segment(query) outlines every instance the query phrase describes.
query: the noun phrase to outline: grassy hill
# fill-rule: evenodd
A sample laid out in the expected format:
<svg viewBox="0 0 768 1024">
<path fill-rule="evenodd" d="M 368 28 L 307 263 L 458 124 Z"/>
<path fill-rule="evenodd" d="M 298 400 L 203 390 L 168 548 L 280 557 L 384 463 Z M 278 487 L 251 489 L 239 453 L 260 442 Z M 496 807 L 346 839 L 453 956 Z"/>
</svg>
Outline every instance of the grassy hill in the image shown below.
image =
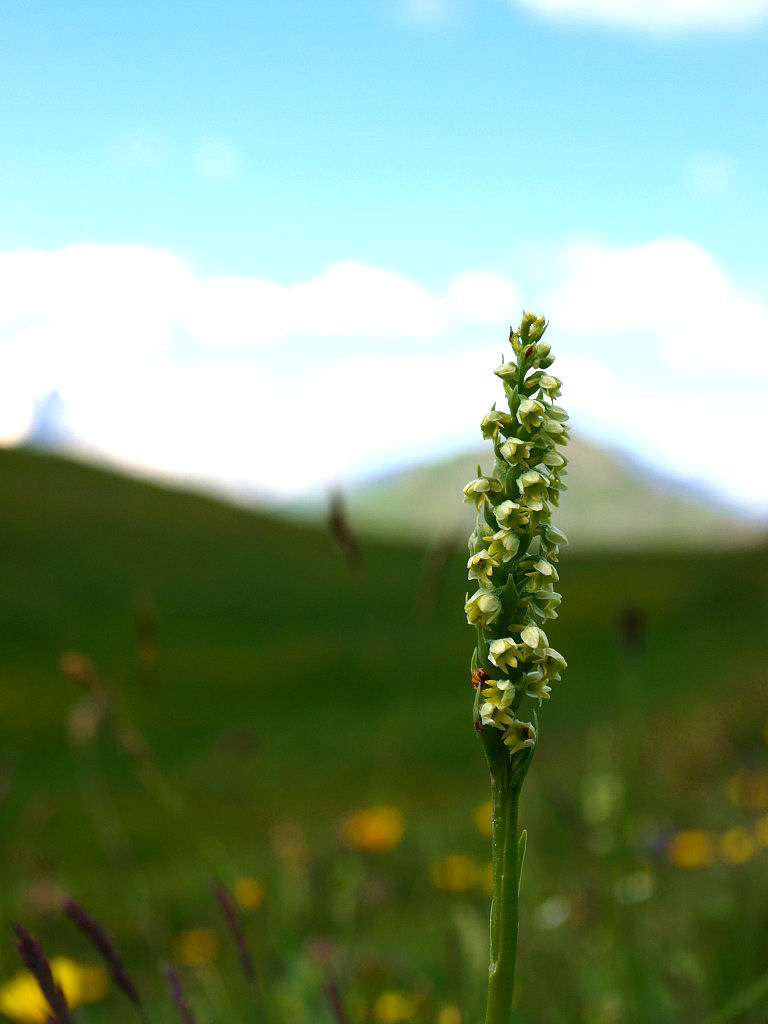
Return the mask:
<svg viewBox="0 0 768 1024">
<path fill-rule="evenodd" d="M 0 901 L 5 916 L 29 919 L 42 934 L 58 935 L 43 895 L 54 884 L 75 891 L 124 935 L 142 934 L 155 961 L 167 930 L 206 912 L 205 878 L 214 869 L 227 878 L 244 871 L 281 884 L 268 838 L 297 820 L 313 843 L 332 848 L 341 816 L 354 806 L 384 802 L 402 807 L 409 825 L 397 875 L 376 883 L 400 894 L 359 922 L 362 950 L 375 940 L 403 951 L 390 954 L 401 972 L 424 970 L 437 985 L 453 985 L 451 962 L 440 953 L 452 909 L 435 907 L 429 888 L 429 857 L 447 849 L 483 849 L 484 839 L 468 834 L 474 807 L 485 798 L 484 768 L 471 724 L 467 662 L 472 640 L 461 610 L 466 584 L 462 550 L 441 563 L 420 544 L 364 543 L 360 569 L 348 566 L 325 531 L 274 520 L 194 494 L 168 490 L 52 456 L 21 450 L 0 450 Z M 541 714 L 541 742 L 525 814 L 533 836 L 531 899 L 541 901 L 559 889 L 588 884 L 593 827 L 580 818 L 584 781 L 625 764 L 633 836 L 671 826 L 728 823 L 722 779 L 744 764 L 763 764 L 767 666 L 768 548 L 720 553 L 568 553 L 562 565 L 563 612 L 549 636 L 570 662 L 565 680 Z M 106 727 L 90 735 L 82 720 L 83 692 L 56 667 L 63 650 L 83 650 L 114 684 L 114 700 L 154 749 L 154 760 L 140 765 L 115 743 Z M 296 910 L 289 932 L 304 935 L 341 927 L 344 885 L 370 869 L 341 859 L 318 871 L 311 909 Z M 673 931 L 682 920 L 679 881 L 660 870 L 657 920 Z M 717 945 L 725 992 L 749 978 L 761 948 L 755 939 L 755 954 L 728 958 Z M 539 965 L 561 947 L 546 933 L 528 932 L 525 947 Z M 604 898 L 610 903 L 615 870 L 636 870 L 638 837 L 606 872 Z M 563 982 L 561 1016 L 528 1019 L 570 1021 L 568 1006 L 581 981 Z M 617 622 L 641 623 L 639 642 L 621 645 Z M 144 935 L 152 905 L 164 908 L 158 938 Z M 280 917 L 291 904 L 279 901 L 269 926 L 280 936 Z M 534 1008 L 541 985 L 534 981 L 526 998 Z M 10 969 L 10 950 L 0 951 L 0 968 Z M 407 929 L 394 903 L 410 908 Z M 658 1011 L 654 1021 L 682 1020 Z"/>
<path fill-rule="evenodd" d="M 307 765 L 322 765 L 351 800 L 384 788 L 405 789 L 414 769 L 435 782 L 456 757 L 475 759 L 474 740 L 465 729 L 465 663 L 472 640 L 461 607 L 466 586 L 461 549 L 441 568 L 419 545 L 365 544 L 361 571 L 350 570 L 326 531 L 287 524 L 191 493 L 169 490 L 59 458 L 21 450 L 0 450 L 0 676 L 4 757 L 29 783 L 51 783 L 50 762 L 66 762 L 65 718 L 77 694 L 56 668 L 61 651 L 76 647 L 125 686 L 126 701 L 170 763 L 189 770 L 196 757 L 212 752 L 230 772 L 225 738 L 231 733 L 251 736 L 236 776 L 209 771 L 201 787 L 257 785 L 259 816 L 269 816 L 286 797 L 263 779 L 279 769 L 294 800 L 328 802 L 327 779 Z M 565 614 L 551 632 L 570 656 L 569 686 L 546 712 L 551 724 L 607 715 L 616 707 L 617 617 L 624 606 L 638 606 L 649 619 L 647 697 L 718 688 L 762 653 L 766 603 L 765 548 L 719 555 L 566 555 L 562 572 Z M 149 670 L 141 659 L 141 628 L 156 634 L 157 665 Z"/>
<path fill-rule="evenodd" d="M 574 437 L 568 448 L 569 465 L 568 488 L 557 518 L 574 548 L 583 550 L 668 548 L 726 548 L 755 543 L 768 529 L 723 511 L 706 501 L 676 489 L 672 483 L 654 480 L 618 453 Z M 488 445 L 476 451 L 411 469 L 351 491 L 348 497 L 350 521 L 362 532 L 372 536 L 424 538 L 468 534 L 474 518 L 474 507 L 460 504 L 462 487 L 477 474 L 478 463 L 486 469 L 490 450 Z"/>
</svg>

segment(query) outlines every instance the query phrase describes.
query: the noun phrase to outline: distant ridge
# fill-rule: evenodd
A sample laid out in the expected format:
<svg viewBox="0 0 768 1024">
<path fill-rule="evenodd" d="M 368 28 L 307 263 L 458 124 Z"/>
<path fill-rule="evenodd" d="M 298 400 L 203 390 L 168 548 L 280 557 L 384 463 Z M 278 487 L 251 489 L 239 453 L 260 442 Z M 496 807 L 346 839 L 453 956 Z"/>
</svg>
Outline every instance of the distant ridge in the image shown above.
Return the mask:
<svg viewBox="0 0 768 1024">
<path fill-rule="evenodd" d="M 568 444 L 568 486 L 554 520 L 568 535 L 571 548 L 580 551 L 621 550 L 719 551 L 762 544 L 768 537 L 768 523 L 728 510 L 684 483 L 664 478 L 642 466 L 631 457 L 576 437 Z M 389 473 L 350 489 L 342 495 L 344 514 L 354 532 L 371 539 L 434 543 L 452 539 L 462 543 L 474 525 L 474 507 L 463 502 L 462 488 L 489 459 L 488 446 L 452 457 Z M 223 487 L 197 480 L 175 480 L 160 474 L 125 471 L 101 452 L 83 449 L 70 427 L 66 405 L 56 391 L 42 398 L 29 432 L 21 446 L 98 469 L 117 478 L 152 482 L 159 488 L 188 493 L 278 519 L 312 523 L 328 517 L 328 508 L 318 498 L 279 505 L 241 489 Z"/>
<path fill-rule="evenodd" d="M 555 521 L 566 533 L 574 549 L 724 549 L 761 542 L 768 532 L 768 523 L 758 523 L 723 509 L 704 496 L 687 491 L 683 485 L 663 479 L 616 452 L 574 437 L 568 446 L 568 490 L 562 495 L 561 508 L 555 511 Z M 347 496 L 348 514 L 353 527 L 370 536 L 427 539 L 452 536 L 465 537 L 471 529 L 475 516 L 474 508 L 462 502 L 462 487 L 476 475 L 479 462 L 485 469 L 490 455 L 488 447 L 443 460 L 418 466 L 350 490 Z"/>
</svg>

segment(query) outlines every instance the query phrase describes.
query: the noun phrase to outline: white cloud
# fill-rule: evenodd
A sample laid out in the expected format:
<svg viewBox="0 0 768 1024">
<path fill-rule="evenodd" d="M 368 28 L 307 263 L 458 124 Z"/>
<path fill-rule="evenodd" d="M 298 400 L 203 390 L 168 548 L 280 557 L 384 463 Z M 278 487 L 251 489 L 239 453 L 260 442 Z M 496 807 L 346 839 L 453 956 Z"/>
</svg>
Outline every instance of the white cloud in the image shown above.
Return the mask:
<svg viewBox="0 0 768 1024">
<path fill-rule="evenodd" d="M 0 253 L 0 440 L 15 442 L 27 431 L 35 401 L 55 388 L 62 393 L 75 435 L 125 465 L 241 490 L 293 494 L 478 439 L 477 423 L 501 389 L 493 374 L 510 320 L 516 321 L 521 309 L 515 280 L 476 268 L 432 292 L 400 274 L 354 262 L 335 264 L 310 280 L 289 285 L 261 278 L 206 278 L 172 254 L 152 248 L 83 245 L 52 252 Z M 559 374 L 566 382 L 565 397 L 577 427 L 625 445 L 656 465 L 703 482 L 723 494 L 768 510 L 768 471 L 761 453 L 765 431 L 764 396 L 768 391 L 768 304 L 738 287 L 708 254 L 686 239 L 667 239 L 625 248 L 590 242 L 563 247 L 542 287 Z M 477 325 L 482 325 L 487 346 L 477 345 Z"/>
<path fill-rule="evenodd" d="M 684 387 L 684 382 L 671 375 L 658 374 L 656 387 L 639 386 L 631 375 L 610 369 L 602 363 L 585 356 L 565 356 L 557 360 L 557 371 L 564 381 L 563 400 L 574 420 L 589 434 L 636 453 L 642 463 L 654 466 L 674 478 L 682 479 L 751 509 L 768 512 L 768 477 L 761 454 L 766 424 L 764 397 L 767 380 L 744 378 L 723 388 L 717 380 L 701 382 L 693 389 Z"/>
<path fill-rule="evenodd" d="M 314 279 L 291 289 L 291 328 L 293 333 L 310 333 L 322 336 L 407 337 L 436 337 L 442 330 L 445 320 L 439 301 L 434 295 L 398 274 L 352 262 L 334 265 Z"/>
<path fill-rule="evenodd" d="M 768 390 L 768 303 L 732 283 L 711 256 L 687 240 L 669 239 L 626 248 L 584 243 L 564 249 L 559 279 L 552 290 L 546 306 L 565 355 L 558 360 L 557 372 L 566 382 L 563 394 L 576 423 L 637 453 L 644 462 L 697 483 L 727 499 L 768 512 L 768 467 L 761 451 L 768 422 L 764 401 Z"/>
<path fill-rule="evenodd" d="M 672 32 L 701 29 L 708 30 L 737 30 L 756 25 L 768 18 L 768 0 L 511 0 L 541 14 L 556 19 L 600 23 L 615 27 L 663 32 Z"/>
<path fill-rule="evenodd" d="M 98 351 L 123 345 L 145 349 L 164 345 L 170 324 L 187 302 L 194 277 L 187 266 L 171 253 L 151 247 L 82 244 L 50 252 L 31 250 L 0 253 L 0 330 L 16 327 L 50 325 L 60 340 L 56 346 L 65 351 L 68 347 Z"/>
<path fill-rule="evenodd" d="M 488 372 L 498 353 L 486 347 L 447 357 L 422 355 L 386 357 L 358 353 L 334 360 L 318 373 L 279 374 L 248 358 L 184 368 L 158 363 L 148 373 L 137 368 L 106 387 L 93 388 L 86 379 L 71 382 L 62 392 L 71 412 L 71 427 L 91 450 L 108 454 L 121 465 L 177 479 L 211 483 L 237 494 L 255 491 L 265 497 L 293 496 L 372 472 L 386 462 L 445 447 L 446 436 L 471 435 L 493 391 L 494 381 Z"/>
<path fill-rule="evenodd" d="M 482 299 L 499 303 L 509 294 L 502 279 L 480 273 L 467 276 L 437 295 L 399 274 L 354 262 L 331 265 L 315 278 L 289 286 L 258 278 L 205 278 L 172 254 L 150 247 L 78 245 L 51 252 L 21 251 L 0 253 L 0 442 L 15 443 L 27 433 L 35 404 L 49 391 L 60 390 L 69 409 L 72 429 L 85 446 L 109 453 L 123 464 L 243 487 L 248 480 L 278 492 L 293 492 L 366 464 L 365 446 L 378 453 L 406 444 L 410 429 L 407 412 L 422 405 L 423 373 L 440 374 L 439 363 L 399 362 L 360 353 L 360 347 L 402 339 L 434 346 L 452 325 L 488 318 Z M 298 347 L 327 339 L 346 344 L 350 355 L 307 372 L 300 367 L 290 376 L 269 369 L 254 357 L 264 345 L 289 341 Z M 346 411 L 367 402 L 379 403 L 375 424 L 359 434 L 349 431 Z M 294 451 L 310 436 L 314 447 L 309 476 L 296 479 Z M 422 441 L 439 440 L 441 421 L 425 421 Z M 440 377 L 444 395 L 454 394 L 447 374 Z M 367 390 L 359 386 L 364 372 L 372 373 Z"/>
<path fill-rule="evenodd" d="M 497 274 L 481 271 L 474 271 L 456 278 L 449 287 L 446 297 L 449 309 L 456 318 L 483 323 L 498 323 L 515 317 L 522 305 L 517 288 L 509 279 Z"/>
<path fill-rule="evenodd" d="M 445 327 L 446 313 L 437 297 L 401 275 L 355 262 L 346 262 L 333 265 L 311 280 L 292 286 L 282 286 L 270 281 L 254 278 L 217 278 L 201 282 L 191 302 L 185 322 L 189 331 L 207 344 L 223 347 L 248 347 L 291 336 L 308 336 L 342 338 L 435 338 Z"/>
<path fill-rule="evenodd" d="M 568 247 L 563 256 L 561 281 L 553 289 L 547 305 L 550 320 L 564 330 L 580 337 L 611 337 L 615 345 L 643 336 L 667 364 L 678 370 L 722 374 L 725 354 L 733 359 L 732 339 L 739 339 L 738 355 L 729 373 L 739 373 L 739 367 L 749 367 L 749 372 L 768 372 L 768 305 L 731 282 L 709 254 L 685 239 L 667 239 L 629 247 L 615 247 L 594 243 L 579 244 Z"/>
</svg>

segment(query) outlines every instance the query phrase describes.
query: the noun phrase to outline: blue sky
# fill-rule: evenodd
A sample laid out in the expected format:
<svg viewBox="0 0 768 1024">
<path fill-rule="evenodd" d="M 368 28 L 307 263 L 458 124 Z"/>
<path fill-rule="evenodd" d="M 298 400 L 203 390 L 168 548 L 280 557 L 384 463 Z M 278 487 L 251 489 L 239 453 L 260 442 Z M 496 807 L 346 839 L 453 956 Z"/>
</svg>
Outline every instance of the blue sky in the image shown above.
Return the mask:
<svg viewBox="0 0 768 1024">
<path fill-rule="evenodd" d="M 552 343 L 571 375 L 574 424 L 743 506 L 768 512 L 768 474 L 758 466 L 768 374 L 768 74 L 768 0 L 358 0 L 351 2 L 25 3 L 6 7 L 1 50 L 4 84 L 0 100 L 0 293 L 0 348 L 6 384 L 0 438 L 19 439 L 41 394 L 60 389 L 81 442 L 132 466 L 282 496 L 472 442 L 490 392 L 480 384 L 482 359 L 501 350 L 507 325 L 528 305 L 550 315 Z M 329 454 L 301 481 L 286 468 L 301 431 L 281 439 L 268 429 L 283 409 L 313 400 L 319 441 Z M 674 409 L 699 420 L 697 442 L 674 441 Z M 353 439 L 338 407 L 352 389 L 364 393 L 352 402 L 360 436 Z M 736 416 L 748 440 L 735 455 L 724 434 Z M 203 401 L 211 411 L 204 437 L 194 416 Z M 745 327 L 749 338 L 738 355 L 731 339 Z M 152 410 L 142 434 L 133 410 Z M 373 396 L 369 372 L 390 395 Z M 319 374 L 327 401 L 313 399 Z M 242 438 L 260 437 L 257 454 Z M 444 390 L 430 397 L 430 378 Z"/>
</svg>

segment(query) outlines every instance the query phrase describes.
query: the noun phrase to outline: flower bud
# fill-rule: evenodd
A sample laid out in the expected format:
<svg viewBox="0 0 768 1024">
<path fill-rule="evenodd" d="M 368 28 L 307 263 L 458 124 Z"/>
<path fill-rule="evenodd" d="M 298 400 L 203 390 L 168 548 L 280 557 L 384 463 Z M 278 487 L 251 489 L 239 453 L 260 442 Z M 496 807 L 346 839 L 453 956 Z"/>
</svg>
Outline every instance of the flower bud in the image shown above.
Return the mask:
<svg viewBox="0 0 768 1024">
<path fill-rule="evenodd" d="M 543 630 L 533 624 L 528 624 L 521 629 L 521 639 L 524 644 L 535 651 L 541 648 L 546 648 L 549 646 L 547 637 Z"/>
<path fill-rule="evenodd" d="M 502 363 L 492 372 L 506 382 L 512 382 L 517 379 L 518 371 L 517 365 L 514 363 Z"/>
</svg>

